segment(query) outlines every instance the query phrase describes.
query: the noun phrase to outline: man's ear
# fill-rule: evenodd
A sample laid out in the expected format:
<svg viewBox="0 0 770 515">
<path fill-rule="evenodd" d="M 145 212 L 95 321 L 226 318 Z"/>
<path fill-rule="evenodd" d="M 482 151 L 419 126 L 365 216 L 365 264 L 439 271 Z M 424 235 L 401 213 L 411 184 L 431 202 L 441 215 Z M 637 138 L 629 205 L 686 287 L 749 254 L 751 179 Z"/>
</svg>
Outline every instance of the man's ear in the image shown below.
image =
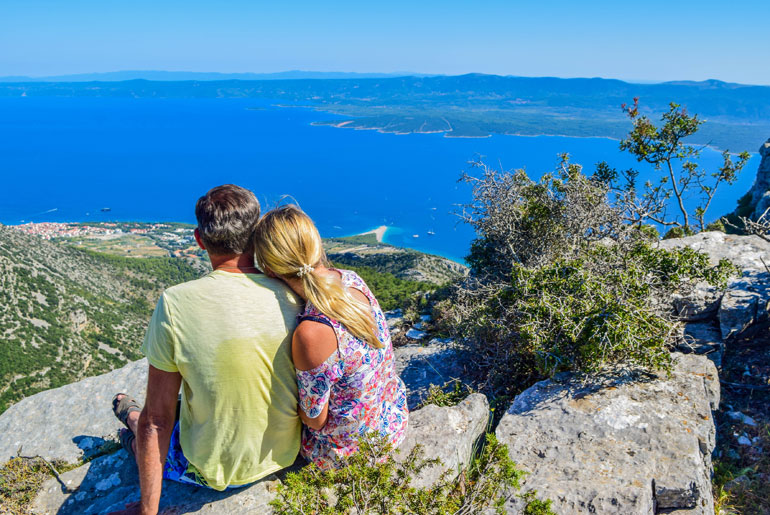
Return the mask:
<svg viewBox="0 0 770 515">
<path fill-rule="evenodd" d="M 198 245 L 201 249 L 206 250 L 205 246 L 201 238 L 198 227 L 194 231 L 194 236 L 196 241 Z"/>
</svg>

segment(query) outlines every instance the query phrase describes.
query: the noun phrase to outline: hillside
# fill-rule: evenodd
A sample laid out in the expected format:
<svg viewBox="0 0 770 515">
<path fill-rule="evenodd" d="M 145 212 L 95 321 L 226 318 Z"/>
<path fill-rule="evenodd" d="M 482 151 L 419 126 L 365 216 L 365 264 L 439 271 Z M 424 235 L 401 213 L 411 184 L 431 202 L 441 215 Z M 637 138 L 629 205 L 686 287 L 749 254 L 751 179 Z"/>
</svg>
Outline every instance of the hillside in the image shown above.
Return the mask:
<svg viewBox="0 0 770 515">
<path fill-rule="evenodd" d="M 424 282 L 440 285 L 460 278 L 467 274 L 467 267 L 443 257 L 424 253 L 410 249 L 377 242 L 372 235 L 343 238 L 333 238 L 325 240 L 325 248 L 329 259 L 336 263 L 357 267 L 366 267 L 381 273 L 389 273 L 400 279 Z"/>
<path fill-rule="evenodd" d="M 164 287 L 197 277 L 200 273 L 184 259 L 152 258 L 139 260 L 98 254 L 55 243 L 0 225 L 0 360 L 0 412 L 19 399 L 36 392 L 70 383 L 83 377 L 101 374 L 140 357 L 139 350 L 146 324 L 158 295 Z"/>
<path fill-rule="evenodd" d="M 483 137 L 491 134 L 552 135 L 619 138 L 625 135 L 630 125 L 619 107 L 638 96 L 645 111 L 656 116 L 667 110 L 669 102 L 677 102 L 708 121 L 694 142 L 737 151 L 756 148 L 760 141 L 755 135 L 770 133 L 770 87 L 735 84 L 713 81 L 693 82 L 685 81 L 656 84 L 637 84 L 601 78 L 581 79 L 537 78 L 471 74 L 458 76 L 257 80 L 167 81 L 134 80 L 113 82 L 0 82 L 0 97 L 40 96 L 65 97 L 182 98 L 260 98 L 286 102 L 289 107 L 302 106 L 339 114 L 346 118 L 320 122 L 346 128 L 373 129 L 391 133 L 440 132 L 449 137 Z"/>
<path fill-rule="evenodd" d="M 128 222 L 92 224 L 31 224 L 15 227 L 0 226 L 0 414 L 11 404 L 33 393 L 67 384 L 85 377 L 101 374 L 141 357 L 139 350 L 146 326 L 159 293 L 166 287 L 197 277 L 209 269 L 208 260 L 192 242 L 192 226 L 181 224 L 147 224 Z M 352 266 L 366 279 L 386 310 L 399 307 L 415 292 L 428 290 L 464 274 L 464 267 L 446 259 L 388 245 L 363 243 L 354 238 L 327 241 L 331 259 L 339 266 Z"/>
</svg>

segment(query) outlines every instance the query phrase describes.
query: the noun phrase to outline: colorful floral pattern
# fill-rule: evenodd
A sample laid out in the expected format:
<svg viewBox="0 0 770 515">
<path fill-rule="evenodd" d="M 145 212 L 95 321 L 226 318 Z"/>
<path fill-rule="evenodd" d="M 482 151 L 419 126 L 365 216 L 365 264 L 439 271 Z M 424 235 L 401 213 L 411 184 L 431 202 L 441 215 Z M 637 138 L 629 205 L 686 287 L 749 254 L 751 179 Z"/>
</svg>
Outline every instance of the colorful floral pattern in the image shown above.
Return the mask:
<svg viewBox="0 0 770 515">
<path fill-rule="evenodd" d="M 395 371 L 393 350 L 386 320 L 377 301 L 365 283 L 354 271 L 336 270 L 341 274 L 344 285 L 360 290 L 369 299 L 377 326 L 379 340 L 385 345 L 378 349 L 355 337 L 340 323 L 324 315 L 308 302 L 301 317 L 323 318 L 334 329 L 338 342 L 338 350 L 319 366 L 309 371 L 297 371 L 300 408 L 311 418 L 317 417 L 329 402 L 328 422 L 320 431 L 303 426 L 301 455 L 323 469 L 335 468 L 340 465 L 341 459 L 356 451 L 360 437 L 374 433 L 386 438 L 396 447 L 403 441 L 408 421 L 408 411 L 405 386 Z"/>
</svg>

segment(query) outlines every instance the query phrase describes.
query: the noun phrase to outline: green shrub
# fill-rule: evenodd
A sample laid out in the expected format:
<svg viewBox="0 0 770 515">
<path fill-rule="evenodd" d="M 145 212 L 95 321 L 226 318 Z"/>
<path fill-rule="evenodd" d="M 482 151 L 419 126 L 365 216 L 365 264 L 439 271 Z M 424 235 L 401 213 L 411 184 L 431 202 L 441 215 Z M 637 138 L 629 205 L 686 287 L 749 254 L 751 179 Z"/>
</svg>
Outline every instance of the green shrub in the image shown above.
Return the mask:
<svg viewBox="0 0 770 515">
<path fill-rule="evenodd" d="M 721 219 L 713 222 L 707 225 L 705 229 L 707 231 L 711 231 L 726 232 L 726 227 L 722 220 Z"/>
<path fill-rule="evenodd" d="M 532 268 L 514 264 L 508 283 L 468 284 L 458 289 L 456 299 L 449 313 L 457 338 L 477 362 L 478 379 L 496 395 L 512 395 L 541 379 L 565 371 L 595 374 L 619 367 L 639 369 L 666 369 L 670 361 L 669 347 L 678 339 L 677 323 L 665 301 L 674 292 L 700 280 L 723 287 L 735 268 L 724 260 L 717 266 L 709 266 L 708 257 L 689 248 L 671 250 L 655 249 L 641 241 L 630 247 L 598 245 L 585 251 L 581 257 L 561 259 L 544 266 Z"/>
<path fill-rule="evenodd" d="M 433 404 L 442 407 L 454 406 L 458 404 L 473 392 L 472 388 L 458 380 L 455 380 L 445 384 L 442 388 L 441 386 L 430 384 L 427 395 L 418 408 L 418 409 L 427 405 Z M 451 389 L 447 388 L 451 385 Z"/>
<path fill-rule="evenodd" d="M 478 513 L 489 507 L 494 507 L 501 513 L 504 502 L 519 488 L 519 482 L 523 474 L 509 458 L 507 446 L 500 444 L 492 434 L 488 434 L 482 451 L 466 470 L 451 478 L 447 472 L 430 488 L 417 488 L 412 485 L 412 478 L 425 467 L 441 463 L 438 459 L 423 459 L 418 445 L 401 463 L 388 458 L 394 449 L 381 441 L 362 440 L 359 452 L 349 457 L 343 468 L 323 472 L 312 464 L 297 472 L 287 474 L 283 483 L 278 486 L 278 497 L 270 504 L 278 514 L 295 515 L 312 513 L 321 515 L 342 514 L 467 514 Z"/>
<path fill-rule="evenodd" d="M 430 283 L 401 279 L 388 272 L 381 272 L 367 266 L 351 266 L 337 263 L 333 263 L 333 267 L 351 270 L 357 273 L 367 284 L 377 299 L 382 309 L 386 311 L 404 307 L 417 292 L 424 292 L 436 290 L 438 286 Z"/>
<path fill-rule="evenodd" d="M 682 227 L 673 227 L 666 232 L 663 237 L 664 240 L 669 239 L 686 237 L 687 236 L 691 236 L 695 234 L 695 232 L 692 228 L 688 226 Z"/>
</svg>

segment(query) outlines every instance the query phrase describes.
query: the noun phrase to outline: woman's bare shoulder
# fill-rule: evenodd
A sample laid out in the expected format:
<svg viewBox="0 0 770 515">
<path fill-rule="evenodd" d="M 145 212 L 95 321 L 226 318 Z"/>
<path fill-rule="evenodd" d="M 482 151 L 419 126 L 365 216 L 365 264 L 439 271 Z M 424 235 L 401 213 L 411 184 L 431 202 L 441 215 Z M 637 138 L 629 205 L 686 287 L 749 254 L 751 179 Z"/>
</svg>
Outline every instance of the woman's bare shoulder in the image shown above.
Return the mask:
<svg viewBox="0 0 770 515">
<path fill-rule="evenodd" d="M 302 371 L 311 370 L 323 364 L 337 349 L 337 338 L 333 328 L 323 323 L 310 320 L 306 320 L 299 323 L 293 335 L 292 346 L 292 354 L 295 368 Z"/>
</svg>

